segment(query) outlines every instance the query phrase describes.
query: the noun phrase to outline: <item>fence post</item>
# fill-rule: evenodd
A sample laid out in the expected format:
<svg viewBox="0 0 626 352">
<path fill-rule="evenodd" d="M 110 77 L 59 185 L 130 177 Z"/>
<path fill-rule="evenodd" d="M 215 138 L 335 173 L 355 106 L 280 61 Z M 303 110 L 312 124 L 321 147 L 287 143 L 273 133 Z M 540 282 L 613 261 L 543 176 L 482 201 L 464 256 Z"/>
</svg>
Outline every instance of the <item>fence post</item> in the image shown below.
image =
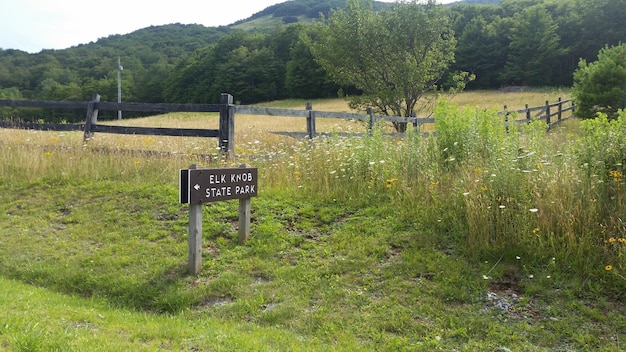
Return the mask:
<svg viewBox="0 0 626 352">
<path fill-rule="evenodd" d="M 509 132 L 509 117 L 508 106 L 506 105 L 504 105 L 504 109 L 503 109 L 505 116 L 505 128 L 507 135 Z"/>
<path fill-rule="evenodd" d="M 527 123 L 530 123 L 531 121 L 531 112 L 528 104 L 525 104 L 525 110 Z"/>
<path fill-rule="evenodd" d="M 551 113 L 550 108 L 549 101 L 546 101 L 546 122 L 550 127 L 551 123 Z"/>
<path fill-rule="evenodd" d="M 367 113 L 369 116 L 368 131 L 370 135 L 372 135 L 374 130 L 375 124 L 376 123 L 375 118 L 373 114 L 373 109 L 370 107 L 367 108 Z"/>
<path fill-rule="evenodd" d="M 219 145 L 222 156 L 228 159 L 232 159 L 234 156 L 234 113 L 233 96 L 224 92 L 221 96 L 220 103 L 219 138 Z"/>
<path fill-rule="evenodd" d="M 239 206 L 238 239 L 240 244 L 244 244 L 248 241 L 250 237 L 251 221 L 251 197 L 239 199 Z M 239 168 L 247 168 L 250 167 L 246 164 L 241 164 Z"/>
<path fill-rule="evenodd" d="M 418 134 L 420 133 L 420 129 L 419 131 L 420 126 L 419 122 L 417 118 L 417 113 L 412 111 L 411 116 L 414 129 L 416 129 Z"/>
<path fill-rule="evenodd" d="M 97 124 L 98 110 L 96 107 L 96 103 L 100 102 L 100 94 L 94 93 L 92 100 L 88 103 L 85 123 L 84 130 L 84 135 L 83 142 L 87 142 L 89 140 L 94 138 L 94 132 L 92 131 L 93 127 Z"/>
<path fill-rule="evenodd" d="M 561 122 L 562 118 L 562 99 L 560 96 L 558 99 L 558 122 Z"/>
<path fill-rule="evenodd" d="M 189 222 L 188 245 L 188 270 L 191 275 L 196 275 L 200 272 L 202 265 L 202 204 L 195 204 L 189 203 Z M 197 165 L 193 164 L 188 169 L 197 169 Z"/>
<path fill-rule="evenodd" d="M 312 109 L 312 105 L 309 101 L 306 105 L 306 110 L 308 111 L 307 118 L 307 131 L 309 139 L 311 139 L 315 138 L 316 134 L 315 113 Z"/>
</svg>

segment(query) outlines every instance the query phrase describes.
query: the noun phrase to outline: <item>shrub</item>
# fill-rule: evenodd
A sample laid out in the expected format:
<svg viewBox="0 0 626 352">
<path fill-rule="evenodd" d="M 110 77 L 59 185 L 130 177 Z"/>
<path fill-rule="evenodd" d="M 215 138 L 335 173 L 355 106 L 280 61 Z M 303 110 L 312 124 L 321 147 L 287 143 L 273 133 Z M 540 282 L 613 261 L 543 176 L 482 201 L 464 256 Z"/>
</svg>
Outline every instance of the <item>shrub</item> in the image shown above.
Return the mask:
<svg viewBox="0 0 626 352">
<path fill-rule="evenodd" d="M 285 18 L 284 16 L 282 20 L 284 24 L 296 23 L 300 20 L 297 19 L 299 18 L 295 16 L 286 16 Z"/>
<path fill-rule="evenodd" d="M 579 67 L 574 73 L 574 81 L 573 92 L 577 106 L 576 115 L 582 118 L 591 118 L 595 117 L 597 113 L 604 113 L 610 118 L 616 118 L 619 110 L 626 108 L 626 43 L 621 45 L 612 47 L 605 46 L 598 54 L 598 60 L 589 64 L 583 58 L 579 63 Z"/>
</svg>

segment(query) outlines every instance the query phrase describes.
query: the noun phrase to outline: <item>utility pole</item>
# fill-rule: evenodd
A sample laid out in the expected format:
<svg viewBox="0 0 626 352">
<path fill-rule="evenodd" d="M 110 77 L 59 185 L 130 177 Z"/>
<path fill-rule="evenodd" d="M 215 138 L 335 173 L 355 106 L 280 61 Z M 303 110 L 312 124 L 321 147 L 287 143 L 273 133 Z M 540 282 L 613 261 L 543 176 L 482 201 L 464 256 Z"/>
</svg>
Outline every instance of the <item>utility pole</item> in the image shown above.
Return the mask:
<svg viewBox="0 0 626 352">
<path fill-rule="evenodd" d="M 118 85 L 117 87 L 118 99 L 118 103 L 122 104 L 121 103 L 121 72 L 123 68 L 121 64 L 121 59 L 118 55 L 118 66 L 117 81 Z M 118 120 L 122 120 L 122 111 L 118 109 Z"/>
</svg>

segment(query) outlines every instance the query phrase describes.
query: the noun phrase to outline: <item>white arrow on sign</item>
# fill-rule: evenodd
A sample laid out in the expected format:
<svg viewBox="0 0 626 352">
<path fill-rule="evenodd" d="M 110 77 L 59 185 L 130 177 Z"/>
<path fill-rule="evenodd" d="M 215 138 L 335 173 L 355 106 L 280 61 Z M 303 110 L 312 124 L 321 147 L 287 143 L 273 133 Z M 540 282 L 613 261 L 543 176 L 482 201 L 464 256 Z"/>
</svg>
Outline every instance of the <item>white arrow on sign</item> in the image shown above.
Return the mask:
<svg viewBox="0 0 626 352">
<path fill-rule="evenodd" d="M 194 187 L 195 190 L 198 191 L 200 190 L 201 186 L 198 184 L 197 183 Z"/>
</svg>

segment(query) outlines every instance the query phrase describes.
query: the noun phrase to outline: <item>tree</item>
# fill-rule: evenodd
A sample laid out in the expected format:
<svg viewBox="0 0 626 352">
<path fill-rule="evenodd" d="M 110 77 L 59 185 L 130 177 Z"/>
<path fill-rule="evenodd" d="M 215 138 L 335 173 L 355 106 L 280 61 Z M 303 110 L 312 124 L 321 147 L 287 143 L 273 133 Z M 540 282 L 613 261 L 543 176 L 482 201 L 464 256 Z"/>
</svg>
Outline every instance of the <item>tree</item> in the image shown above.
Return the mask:
<svg viewBox="0 0 626 352">
<path fill-rule="evenodd" d="M 450 20 L 445 8 L 429 0 L 424 6 L 416 1 L 395 3 L 383 10 L 375 12 L 372 8 L 372 1 L 362 0 L 348 0 L 346 11 L 338 10 L 332 12 L 327 22 L 318 24 L 320 36 L 318 40 L 310 42 L 311 50 L 316 60 L 336 83 L 342 86 L 352 86 L 363 92 L 363 95 L 349 97 L 350 107 L 363 110 L 367 107 L 372 107 L 375 113 L 408 117 L 412 115 L 425 93 L 435 91 L 449 65 L 453 62 L 456 42 L 451 29 Z M 397 130 L 401 132 L 406 131 L 406 123 L 393 123 Z"/>
<path fill-rule="evenodd" d="M 534 86 L 549 85 L 552 81 L 553 72 L 558 72 L 559 59 L 564 52 L 559 43 L 560 38 L 557 33 L 557 25 L 543 5 L 536 5 L 527 8 L 513 17 L 514 25 L 511 29 L 508 60 L 502 75 L 503 80 L 511 84 L 534 85 Z"/>
<path fill-rule="evenodd" d="M 324 98 L 330 97 L 337 94 L 338 88 L 328 77 L 323 68 L 318 64 L 314 60 L 309 47 L 304 41 L 298 41 L 290 51 L 291 59 L 287 62 L 286 67 L 285 87 L 288 92 L 290 97 L 303 99 Z"/>
<path fill-rule="evenodd" d="M 606 114 L 611 118 L 616 118 L 620 109 L 626 109 L 626 43 L 612 47 L 606 46 L 599 51 L 597 61 L 588 64 L 584 58 L 580 60 L 578 69 L 574 73 L 574 80 L 573 93 L 577 106 L 576 115 L 583 118 L 590 118 L 595 117 L 598 112 Z"/>
<path fill-rule="evenodd" d="M 471 83 L 472 87 L 479 88 L 488 88 L 498 86 L 498 74 L 505 64 L 508 50 L 508 40 L 504 43 L 500 40 L 501 32 L 497 30 L 497 24 L 503 21 L 499 20 L 488 24 L 483 17 L 479 16 L 474 18 L 466 25 L 460 38 L 456 53 L 456 63 L 452 66 L 458 69 L 470 72 L 476 75 L 476 80 Z"/>
</svg>

